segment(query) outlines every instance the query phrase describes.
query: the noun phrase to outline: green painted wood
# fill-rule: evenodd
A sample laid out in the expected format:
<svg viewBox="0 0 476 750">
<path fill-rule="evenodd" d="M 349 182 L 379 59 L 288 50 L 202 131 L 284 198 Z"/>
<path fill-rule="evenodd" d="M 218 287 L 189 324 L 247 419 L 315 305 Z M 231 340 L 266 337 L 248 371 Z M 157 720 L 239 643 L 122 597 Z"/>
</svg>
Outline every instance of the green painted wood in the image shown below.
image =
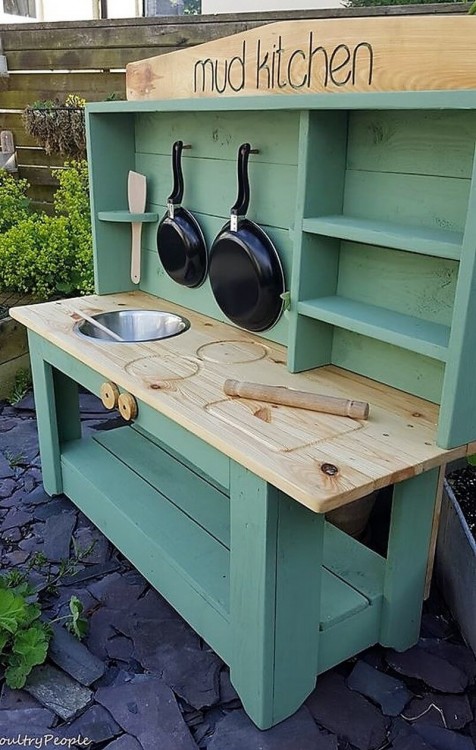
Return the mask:
<svg viewBox="0 0 476 750">
<path fill-rule="evenodd" d="M 424 111 L 361 111 L 352 113 L 349 122 L 349 135 L 348 168 L 357 170 L 361 169 L 373 171 L 470 178 L 476 128 L 476 114 L 475 110 L 461 112 L 445 109 Z"/>
<path fill-rule="evenodd" d="M 328 522 L 325 528 L 323 565 L 334 574 L 363 595 L 373 604 L 382 598 L 385 569 L 385 559 L 375 552 Z"/>
<path fill-rule="evenodd" d="M 470 179 L 436 177 L 432 176 L 391 173 L 383 173 L 360 170 L 347 170 L 343 213 L 363 219 L 394 222 L 398 216 L 398 222 L 410 226 L 449 230 L 459 232 L 464 231 L 470 186 Z M 307 214 L 313 217 L 317 214 Z"/>
<path fill-rule="evenodd" d="M 299 302 L 298 307 L 299 313 L 355 332 L 372 338 L 376 338 L 397 346 L 444 361 L 446 360 L 449 335 L 449 327 L 435 323 L 373 305 L 359 302 L 338 296 L 333 296 Z"/>
<path fill-rule="evenodd" d="M 381 608 L 381 603 L 375 603 L 345 619 L 339 621 L 335 625 L 324 630 L 320 634 L 317 673 L 320 674 L 363 651 L 378 642 Z"/>
<path fill-rule="evenodd" d="M 129 170 L 135 170 L 134 147 L 134 127 L 132 115 L 116 116 L 112 118 L 98 115 L 86 118 L 86 131 L 87 135 L 94 257 L 94 272 L 96 293 L 103 294 L 132 290 L 135 286 L 131 280 L 131 242 L 130 229 L 115 223 L 103 222 L 98 219 L 98 212 L 119 210 L 127 206 L 127 177 Z"/>
<path fill-rule="evenodd" d="M 476 385 L 474 377 L 474 354 L 476 343 L 476 296 L 475 292 L 476 284 L 476 159 L 473 168 L 473 177 L 458 280 L 455 299 L 453 323 L 450 337 L 448 363 L 443 386 L 442 400 L 437 437 L 437 444 L 442 447 L 449 448 L 474 440 L 476 436 Z"/>
<path fill-rule="evenodd" d="M 237 166 L 235 153 L 235 159 L 202 158 L 183 156 L 182 163 L 185 187 L 183 203 L 190 211 L 220 217 L 225 221 L 229 218 L 231 206 L 235 203 L 237 195 Z M 247 217 L 263 225 L 288 229 L 293 220 L 294 195 L 296 180 L 296 169 L 295 165 L 279 164 L 267 164 L 253 160 L 255 155 L 250 155 L 249 174 L 251 198 Z M 172 188 L 171 156 L 136 153 L 135 170 L 147 176 L 147 197 L 149 204 L 165 205 Z M 216 145 L 216 154 L 220 154 L 220 146 Z"/>
<path fill-rule="evenodd" d="M 340 328 L 335 328 L 333 341 L 332 358 L 333 364 L 397 388 L 404 391 L 439 404 L 445 368 L 442 361 L 436 360 L 399 347 Z"/>
<path fill-rule="evenodd" d="M 290 337 L 288 364 L 290 371 L 295 372 L 331 363 L 333 327 L 319 323 L 310 324 L 298 314 L 297 301 L 311 297 L 332 295 L 336 293 L 339 261 L 339 244 L 336 240 L 324 237 L 303 236 L 301 230 L 304 216 L 342 212 L 347 131 L 347 113 L 337 112 L 303 113 L 301 120 L 298 183 L 296 199 L 294 240 L 295 245 L 291 292 Z"/>
<path fill-rule="evenodd" d="M 379 642 L 383 645 L 404 651 L 418 641 L 427 566 L 428 554 L 438 481 L 439 467 L 394 485 L 392 508 L 384 586 L 384 598 Z"/>
<path fill-rule="evenodd" d="M 221 635 L 229 635 L 226 627 L 229 599 L 229 554 L 227 549 L 208 534 L 149 484 L 125 466 L 121 459 L 106 450 L 94 439 L 68 442 L 62 453 L 62 462 L 65 492 L 78 506 L 138 569 L 190 623 L 202 635 L 206 635 L 208 643 L 222 654 L 230 649 L 222 643 L 215 644 L 211 638 L 219 622 Z"/>
<path fill-rule="evenodd" d="M 359 593 L 353 588 L 349 586 L 340 578 L 334 575 L 324 567 L 322 571 L 321 594 L 321 603 L 320 630 L 322 631 L 353 615 L 369 606 L 369 600 Z"/>
<path fill-rule="evenodd" d="M 337 295 L 364 303 L 369 303 L 420 319 L 447 326 L 451 326 L 459 264 L 455 261 L 382 248 L 377 246 L 365 245 L 343 241 L 341 244 Z"/>
<path fill-rule="evenodd" d="M 272 128 L 265 112 L 243 112 L 238 111 L 217 113 L 199 112 L 184 113 L 179 119 L 172 113 L 144 114 L 136 117 L 136 151 L 140 153 L 159 154 L 166 155 L 170 161 L 171 148 L 174 141 L 180 140 L 193 147 L 182 155 L 190 159 L 201 158 L 209 158 L 236 161 L 238 146 L 244 142 L 250 142 L 254 148 L 259 149 L 259 153 L 251 156 L 252 163 L 297 164 L 297 152 L 299 121 L 299 112 L 283 111 L 274 113 Z"/>
<path fill-rule="evenodd" d="M 390 222 L 380 222 L 340 215 L 304 219 L 303 224 L 304 231 L 316 234 L 335 237 L 355 242 L 402 250 L 427 255 L 459 260 L 461 252 L 463 234 L 442 229 L 426 229 L 422 227 L 410 227 Z"/>
<path fill-rule="evenodd" d="M 95 439 L 99 444 L 112 453 L 121 457 L 122 463 L 146 481 L 228 549 L 230 536 L 229 499 L 212 485 L 196 474 L 133 428 L 128 426 L 98 434 Z"/>
<path fill-rule="evenodd" d="M 139 401 L 139 412 L 138 417 L 134 424 L 134 428 L 144 429 L 148 434 L 165 443 L 172 452 L 183 461 L 188 462 L 181 457 L 186 455 L 189 459 L 189 466 L 200 473 L 209 480 L 215 482 L 216 486 L 226 493 L 230 485 L 229 459 L 216 449 L 170 419 L 159 413 L 151 407 Z M 30 331 L 29 336 L 34 345 L 44 360 L 95 394 L 99 396 L 101 386 L 104 381 L 105 377 L 57 347 Z"/>
<path fill-rule="evenodd" d="M 103 112 L 108 113 L 168 111 L 172 112 L 240 110 L 244 111 L 283 110 L 403 110 L 452 109 L 464 110 L 476 108 L 476 92 L 472 90 L 467 91 L 358 93 L 340 93 L 337 97 L 334 93 L 324 94 L 310 94 L 286 96 L 267 95 L 231 97 L 225 97 L 148 101 L 93 102 L 87 105 L 87 111 L 91 113 Z"/>
<path fill-rule="evenodd" d="M 98 220 L 108 222 L 131 223 L 134 222 L 140 223 L 145 222 L 156 222 L 158 218 L 158 214 L 149 212 L 145 213 L 132 213 L 128 211 L 121 211 L 102 211 L 98 212 Z"/>
<path fill-rule="evenodd" d="M 232 462 L 231 489 L 230 613 L 232 654 L 230 662 L 231 680 L 239 693 L 246 711 L 259 728 L 265 729 L 292 714 L 312 690 L 315 684 L 319 629 L 320 587 L 324 517 L 310 512 L 240 466 Z M 310 576 L 308 571 L 316 571 L 316 576 Z"/>
<path fill-rule="evenodd" d="M 60 456 L 61 442 L 79 437 L 81 433 L 77 389 L 77 385 L 62 374 L 54 371 L 50 364 L 44 361 L 41 342 L 37 336 L 29 331 L 28 336 L 31 366 L 34 388 L 40 451 L 42 460 L 43 484 L 47 493 L 51 495 L 60 494 L 63 490 Z"/>
</svg>

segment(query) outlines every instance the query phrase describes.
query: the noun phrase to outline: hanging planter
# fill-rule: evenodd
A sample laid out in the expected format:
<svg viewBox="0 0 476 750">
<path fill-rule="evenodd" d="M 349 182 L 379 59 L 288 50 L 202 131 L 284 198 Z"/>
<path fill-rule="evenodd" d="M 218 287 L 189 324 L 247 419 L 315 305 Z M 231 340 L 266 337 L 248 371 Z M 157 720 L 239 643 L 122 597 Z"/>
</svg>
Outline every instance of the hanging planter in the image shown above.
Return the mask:
<svg viewBox="0 0 476 750">
<path fill-rule="evenodd" d="M 34 138 L 38 144 L 44 148 L 47 154 L 57 153 L 66 157 L 79 159 L 84 157 L 86 150 L 84 107 L 84 100 L 74 95 L 69 95 L 64 105 L 54 102 L 38 102 L 26 108 L 23 113 L 23 121 L 26 132 Z"/>
</svg>

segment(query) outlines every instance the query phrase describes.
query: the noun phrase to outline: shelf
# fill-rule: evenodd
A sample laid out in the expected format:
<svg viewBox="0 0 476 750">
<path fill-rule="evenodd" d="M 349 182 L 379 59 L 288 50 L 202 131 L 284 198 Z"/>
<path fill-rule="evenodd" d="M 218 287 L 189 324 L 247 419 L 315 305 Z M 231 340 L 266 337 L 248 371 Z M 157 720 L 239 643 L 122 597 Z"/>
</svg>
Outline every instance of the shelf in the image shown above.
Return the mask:
<svg viewBox="0 0 476 750">
<path fill-rule="evenodd" d="M 309 233 L 380 246 L 432 256 L 456 260 L 460 259 L 463 234 L 459 232 L 401 225 L 389 222 L 383 222 L 338 215 L 315 218 L 307 218 L 303 220 L 303 230 Z"/>
<path fill-rule="evenodd" d="M 126 211 L 100 211 L 97 215 L 100 221 L 108 222 L 129 223 L 150 223 L 158 220 L 158 214 L 153 212 L 145 213 L 133 213 Z"/>
<path fill-rule="evenodd" d="M 297 310 L 299 314 L 321 321 L 425 355 L 437 360 L 446 361 L 450 329 L 444 325 L 427 321 L 408 315 L 396 312 L 377 306 L 359 302 L 338 296 L 332 296 L 298 302 Z"/>
</svg>

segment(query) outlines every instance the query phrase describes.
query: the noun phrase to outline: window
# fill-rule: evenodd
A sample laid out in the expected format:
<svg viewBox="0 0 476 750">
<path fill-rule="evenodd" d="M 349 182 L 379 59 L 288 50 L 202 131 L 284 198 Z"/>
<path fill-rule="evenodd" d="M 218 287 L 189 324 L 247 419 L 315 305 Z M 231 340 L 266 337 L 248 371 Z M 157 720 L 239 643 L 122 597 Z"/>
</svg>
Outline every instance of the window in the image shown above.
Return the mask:
<svg viewBox="0 0 476 750">
<path fill-rule="evenodd" d="M 36 0 L 4 0 L 3 4 L 4 6 L 4 13 L 14 15 L 36 18 Z"/>
</svg>

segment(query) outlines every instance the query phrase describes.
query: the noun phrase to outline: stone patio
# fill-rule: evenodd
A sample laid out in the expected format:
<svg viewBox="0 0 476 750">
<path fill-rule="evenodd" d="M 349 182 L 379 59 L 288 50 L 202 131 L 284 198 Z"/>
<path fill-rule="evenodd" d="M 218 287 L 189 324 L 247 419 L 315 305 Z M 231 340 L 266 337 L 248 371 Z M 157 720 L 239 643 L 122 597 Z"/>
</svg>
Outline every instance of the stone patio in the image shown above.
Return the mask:
<svg viewBox="0 0 476 750">
<path fill-rule="evenodd" d="M 88 636 L 80 643 L 62 627 L 56 624 L 47 663 L 35 669 L 24 690 L 12 691 L 1 680 L 0 711 L 0 745 L 65 746 L 73 739 L 77 746 L 113 750 L 375 750 L 473 750 L 476 746 L 476 662 L 470 650 L 463 644 L 436 591 L 426 604 L 419 644 L 403 654 L 375 647 L 321 676 L 314 692 L 297 714 L 265 733 L 256 729 L 242 709 L 224 664 L 188 625 L 66 497 L 50 499 L 43 490 L 32 394 L 15 407 L 0 402 L 0 550 L 2 571 L 27 568 L 36 552 L 42 552 L 48 562 L 29 572 L 49 617 L 64 616 L 73 593 L 82 601 L 89 624 Z M 86 393 L 80 397 L 84 431 L 116 427 L 117 423 L 94 396 Z M 48 579 L 64 573 L 65 559 L 74 560 L 50 593 Z"/>
</svg>

